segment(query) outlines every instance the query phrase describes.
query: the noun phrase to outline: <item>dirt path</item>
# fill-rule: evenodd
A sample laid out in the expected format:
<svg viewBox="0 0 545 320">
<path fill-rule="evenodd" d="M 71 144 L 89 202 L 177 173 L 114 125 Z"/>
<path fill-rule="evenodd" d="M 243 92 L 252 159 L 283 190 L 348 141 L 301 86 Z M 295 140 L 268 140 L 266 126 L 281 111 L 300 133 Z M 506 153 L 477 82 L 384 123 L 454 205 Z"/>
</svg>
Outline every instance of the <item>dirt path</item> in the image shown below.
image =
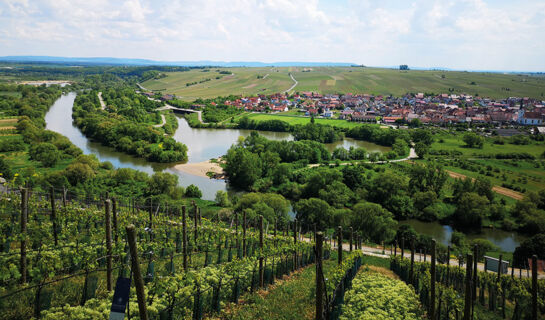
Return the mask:
<svg viewBox="0 0 545 320">
<path fill-rule="evenodd" d="M 294 82 L 294 84 L 287 90 L 283 92 L 286 93 L 287 93 L 292 90 L 297 86 L 298 82 L 293 76 L 291 73 L 289 74 L 291 78 Z"/>
<path fill-rule="evenodd" d="M 105 110 L 106 106 L 103 100 L 102 96 L 102 92 L 99 92 L 98 95 L 99 101 L 101 106 L 101 110 Z"/>
<path fill-rule="evenodd" d="M 516 200 L 521 200 L 524 198 L 524 194 L 515 191 L 504 187 L 498 186 L 493 186 L 491 190 L 499 194 L 512 198 Z M 445 170 L 449 175 L 450 177 L 458 179 L 463 179 L 467 178 L 467 176 L 463 174 L 457 173 L 449 170 Z M 470 179 L 474 180 L 476 179 L 472 178 Z"/>
<path fill-rule="evenodd" d="M 154 127 L 158 127 L 156 128 L 164 126 L 166 123 L 166 119 L 164 115 L 162 113 L 161 115 L 162 123 L 154 125 L 152 126 Z"/>
</svg>

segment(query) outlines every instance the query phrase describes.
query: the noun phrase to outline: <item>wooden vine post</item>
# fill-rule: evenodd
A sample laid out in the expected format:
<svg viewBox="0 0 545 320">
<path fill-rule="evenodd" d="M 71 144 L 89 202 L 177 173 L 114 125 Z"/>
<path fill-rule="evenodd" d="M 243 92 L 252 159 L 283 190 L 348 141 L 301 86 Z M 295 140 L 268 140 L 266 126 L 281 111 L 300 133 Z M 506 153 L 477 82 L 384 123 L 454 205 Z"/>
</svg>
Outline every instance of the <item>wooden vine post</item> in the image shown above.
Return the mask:
<svg viewBox="0 0 545 320">
<path fill-rule="evenodd" d="M 153 203 L 151 197 L 150 199 L 149 216 L 149 227 L 150 239 L 152 242 L 153 238 L 153 231 L 152 233 L 153 227 Z"/>
<path fill-rule="evenodd" d="M 316 320 L 324 320 L 324 300 L 325 292 L 324 283 L 321 278 L 323 273 L 322 257 L 323 249 L 323 232 L 316 232 L 316 274 L 315 278 L 316 284 Z"/>
<path fill-rule="evenodd" d="M 66 208 L 67 204 L 67 200 L 66 193 L 67 195 L 67 190 L 64 186 L 63 189 L 62 197 L 63 207 Z"/>
<path fill-rule="evenodd" d="M 186 205 L 182 206 L 182 237 L 183 245 L 182 249 L 183 253 L 183 265 L 184 271 L 187 271 L 188 265 L 188 249 L 187 251 L 188 245 L 187 233 L 186 220 Z"/>
<path fill-rule="evenodd" d="M 537 255 L 533 255 L 532 258 L 532 320 L 537 320 L 538 318 L 538 280 L 538 269 L 537 271 L 538 264 Z"/>
<path fill-rule="evenodd" d="M 409 278 L 409 283 L 413 284 L 414 274 L 414 249 L 415 251 L 414 244 L 414 239 L 412 239 L 411 242 L 411 254 Z"/>
<path fill-rule="evenodd" d="M 139 264 L 137 248 L 136 243 L 135 228 L 132 224 L 126 227 L 127 237 L 129 244 L 130 253 L 131 257 L 131 267 L 133 275 L 136 290 L 139 309 L 139 315 L 141 320 L 148 320 L 147 310 L 145 300 L 146 300 L 145 295 L 144 286 Z"/>
<path fill-rule="evenodd" d="M 473 284 L 472 297 L 472 317 L 473 319 L 474 312 L 474 308 L 477 298 L 478 275 L 478 246 L 474 244 L 473 261 L 473 281 L 472 286 Z"/>
<path fill-rule="evenodd" d="M 470 320 L 471 318 L 472 296 L 472 274 L 473 260 L 473 256 L 470 254 L 468 254 L 467 257 L 466 271 L 465 290 L 465 299 L 464 312 L 463 319 L 466 320 Z"/>
<path fill-rule="evenodd" d="M 113 198 L 112 201 L 112 221 L 113 229 L 114 241 L 117 245 L 118 239 L 118 233 L 117 214 L 117 202 L 116 198 Z"/>
<path fill-rule="evenodd" d="M 293 228 L 293 235 L 294 243 L 296 246 L 297 242 L 297 219 L 294 219 Z M 297 270 L 297 251 L 298 250 L 294 249 L 293 262 L 293 270 L 294 272 L 296 268 Z"/>
<path fill-rule="evenodd" d="M 50 219 L 51 219 L 53 231 L 54 241 L 55 246 L 59 245 L 58 244 L 57 224 L 56 210 L 55 201 L 54 189 L 52 186 L 50 189 L 51 214 Z"/>
<path fill-rule="evenodd" d="M 259 279 L 260 287 L 263 288 L 264 286 L 264 279 L 263 258 L 263 217 L 264 216 L 260 215 L 259 228 L 260 231 L 259 236 L 259 245 L 260 249 L 259 260 Z"/>
<path fill-rule="evenodd" d="M 447 272 L 446 281 L 446 286 L 448 287 L 450 280 L 449 278 L 450 274 L 450 250 L 451 250 L 450 246 L 447 246 L 447 267 L 446 274 Z"/>
<path fill-rule="evenodd" d="M 243 233 L 243 257 L 246 257 L 246 211 L 243 211 L 243 219 L 242 223 Z"/>
<path fill-rule="evenodd" d="M 24 284 L 27 282 L 27 267 L 26 248 L 27 242 L 26 238 L 27 234 L 28 205 L 28 189 L 24 188 L 21 191 L 21 215 L 20 219 L 21 235 L 22 237 L 20 245 L 20 261 L 21 283 Z"/>
<path fill-rule="evenodd" d="M 111 225 L 111 202 L 108 198 L 105 202 L 105 227 L 106 249 L 106 264 L 107 290 L 110 291 L 112 290 L 112 248 Z"/>
<path fill-rule="evenodd" d="M 197 206 L 193 200 L 194 214 L 194 242 L 195 250 L 197 250 L 197 246 L 198 228 L 198 211 Z"/>
<path fill-rule="evenodd" d="M 430 282 L 430 315 L 430 319 L 435 319 L 435 308 L 436 286 L 436 240 L 432 238 L 431 259 L 431 264 L 430 275 L 431 273 Z"/>
<path fill-rule="evenodd" d="M 352 252 L 353 250 L 353 227 L 351 227 L 349 228 L 350 232 L 349 247 L 349 251 Z"/>
<path fill-rule="evenodd" d="M 235 230 L 235 246 L 238 254 L 239 246 L 238 228 L 238 213 L 236 213 L 234 214 Z"/>
<path fill-rule="evenodd" d="M 404 249 L 405 247 L 404 242 L 404 238 L 405 237 L 401 236 L 401 257 L 403 261 L 404 257 Z"/>
<path fill-rule="evenodd" d="M 338 263 L 339 265 L 342 264 L 342 227 L 340 226 L 338 226 L 337 230 L 338 244 L 337 242 L 338 256 Z"/>
</svg>

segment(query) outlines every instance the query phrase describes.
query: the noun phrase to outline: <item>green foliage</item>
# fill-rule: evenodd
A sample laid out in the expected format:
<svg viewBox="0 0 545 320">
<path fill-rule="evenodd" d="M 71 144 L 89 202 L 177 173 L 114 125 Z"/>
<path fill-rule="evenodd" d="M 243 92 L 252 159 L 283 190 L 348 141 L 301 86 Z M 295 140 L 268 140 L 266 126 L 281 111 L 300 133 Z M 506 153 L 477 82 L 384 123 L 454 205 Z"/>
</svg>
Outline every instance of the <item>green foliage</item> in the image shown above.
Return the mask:
<svg viewBox="0 0 545 320">
<path fill-rule="evenodd" d="M 231 205 L 227 192 L 222 190 L 218 190 L 216 193 L 215 198 L 215 202 L 218 206 L 223 207 L 228 207 Z"/>
<path fill-rule="evenodd" d="M 528 261 L 533 255 L 537 255 L 540 260 L 545 260 L 545 234 L 538 234 L 522 242 L 515 250 L 513 256 L 513 262 L 515 266 L 519 267 L 523 267 L 528 265 Z"/>
<path fill-rule="evenodd" d="M 354 138 L 359 140 L 363 140 L 373 142 L 380 145 L 389 146 L 393 146 L 397 139 L 404 139 L 407 143 L 410 139 L 408 132 L 404 130 L 384 129 L 372 125 L 364 124 L 356 127 L 352 128 L 347 131 L 346 136 Z"/>
<path fill-rule="evenodd" d="M 332 222 L 333 213 L 332 209 L 328 203 L 321 199 L 313 198 L 300 200 L 296 205 L 295 209 L 297 213 L 297 219 L 301 221 L 304 224 L 309 225 L 316 224 L 317 230 L 324 230 L 330 226 L 331 226 Z"/>
<path fill-rule="evenodd" d="M 308 140 L 315 141 L 323 143 L 331 143 L 342 139 L 342 135 L 330 126 L 312 123 L 309 123 L 305 125 L 296 125 L 293 129 L 292 133 L 296 141 L 303 140 Z"/>
<path fill-rule="evenodd" d="M 0 157 L 0 177 L 4 178 L 8 180 L 12 178 L 13 177 L 13 173 L 11 168 L 10 167 L 10 166 L 4 158 L 5 157 Z"/>
<path fill-rule="evenodd" d="M 187 146 L 174 140 L 173 138 L 163 135 L 162 129 L 152 127 L 148 122 L 155 122 L 151 119 L 160 116 L 156 113 L 148 114 L 159 105 L 140 95 L 136 95 L 132 89 L 112 89 L 105 92 L 108 105 L 107 110 L 101 110 L 96 91 L 92 90 L 79 93 L 75 101 L 73 116 L 76 124 L 86 136 L 103 144 L 114 148 L 119 151 L 124 152 L 156 162 L 179 162 L 187 159 Z"/>
<path fill-rule="evenodd" d="M 191 198 L 200 198 L 202 197 L 202 193 L 200 189 L 196 186 L 192 184 L 188 186 L 185 191 L 185 196 Z"/>
<path fill-rule="evenodd" d="M 242 189 L 249 190 L 257 180 L 261 177 L 262 171 L 261 163 L 258 155 L 249 151 L 248 149 L 239 147 L 231 147 L 228 151 L 225 157 L 225 172 L 229 178 L 229 183 Z"/>
<path fill-rule="evenodd" d="M 281 195 L 273 193 L 247 193 L 242 195 L 236 204 L 235 211 L 240 212 L 246 210 L 248 219 L 253 219 L 257 217 L 257 215 L 262 215 L 266 221 L 272 224 L 276 221 L 279 225 L 283 225 L 289 220 L 288 213 L 290 203 Z"/>
<path fill-rule="evenodd" d="M 465 134 L 464 133 L 463 140 L 466 144 L 467 147 L 472 148 L 483 148 L 484 142 L 484 137 L 480 136 L 473 132 L 469 132 Z"/>
<path fill-rule="evenodd" d="M 383 241 L 388 242 L 394 237 L 397 224 L 392 213 L 383 208 L 379 204 L 366 202 L 356 204 L 352 210 L 351 223 L 355 230 L 359 231 L 370 240 L 376 243 L 379 243 Z"/>
<path fill-rule="evenodd" d="M 60 157 L 60 153 L 56 146 L 50 143 L 45 142 L 32 146 L 29 151 L 29 155 L 32 160 L 40 161 L 43 165 L 47 167 L 51 167 L 55 165 L 59 161 Z"/>
<path fill-rule="evenodd" d="M 480 229 L 482 225 L 483 218 L 487 215 L 487 207 L 490 201 L 485 197 L 479 195 L 479 194 L 472 192 L 466 192 L 468 193 L 463 193 L 458 202 L 456 210 L 454 216 L 455 222 L 458 226 L 468 228 L 473 228 Z"/>
<path fill-rule="evenodd" d="M 358 274 L 352 282 L 352 288 L 345 293 L 345 302 L 342 308 L 341 320 L 358 319 L 364 320 L 387 319 L 423 319 L 423 312 L 420 306 L 417 296 L 410 287 L 400 280 L 392 279 L 380 274 L 367 271 L 363 271 Z"/>
<path fill-rule="evenodd" d="M 414 149 L 416 154 L 420 159 L 424 159 L 427 154 L 429 153 L 430 146 L 426 144 L 423 142 L 417 142 L 415 145 Z"/>
</svg>

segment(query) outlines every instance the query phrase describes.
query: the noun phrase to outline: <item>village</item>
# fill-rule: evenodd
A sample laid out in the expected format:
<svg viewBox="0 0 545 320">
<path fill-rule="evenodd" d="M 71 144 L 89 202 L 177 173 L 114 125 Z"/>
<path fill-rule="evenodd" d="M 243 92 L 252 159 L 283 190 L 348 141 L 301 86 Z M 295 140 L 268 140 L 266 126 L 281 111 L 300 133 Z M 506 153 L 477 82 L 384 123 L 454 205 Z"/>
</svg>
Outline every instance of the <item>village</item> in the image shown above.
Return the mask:
<svg viewBox="0 0 545 320">
<path fill-rule="evenodd" d="M 440 125 L 448 124 L 453 125 L 460 123 L 473 124 L 513 125 L 524 125 L 539 126 L 543 125 L 545 118 L 545 100 L 538 100 L 525 97 L 511 97 L 499 100 L 469 95 L 443 94 L 433 95 L 421 93 L 413 94 L 407 94 L 401 97 L 364 94 L 328 94 L 324 95 L 313 92 L 301 92 L 291 95 L 281 93 L 238 98 L 234 100 L 226 100 L 222 103 L 227 106 L 232 106 L 248 112 L 261 112 L 281 113 L 295 110 L 300 115 L 360 122 L 368 122 L 388 124 L 418 123 Z M 162 95 L 161 100 L 168 101 L 176 97 L 172 95 Z M 205 104 L 193 104 L 192 108 L 204 108 Z M 144 93 L 151 96 L 153 93 Z M 215 101 L 210 104 L 216 105 Z"/>
</svg>

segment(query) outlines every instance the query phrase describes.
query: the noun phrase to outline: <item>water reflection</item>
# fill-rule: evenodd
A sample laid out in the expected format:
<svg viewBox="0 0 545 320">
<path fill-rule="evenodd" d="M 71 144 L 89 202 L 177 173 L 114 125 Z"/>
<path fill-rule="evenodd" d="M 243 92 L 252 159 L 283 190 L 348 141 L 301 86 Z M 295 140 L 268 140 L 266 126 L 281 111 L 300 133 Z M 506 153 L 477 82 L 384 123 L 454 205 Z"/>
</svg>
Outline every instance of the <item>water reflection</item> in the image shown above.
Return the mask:
<svg viewBox="0 0 545 320">
<path fill-rule="evenodd" d="M 506 252 L 514 252 L 515 248 L 519 246 L 521 242 L 528 238 L 518 233 L 489 228 L 483 229 L 478 233 L 470 233 L 466 234 L 468 239 L 486 239 L 497 245 L 502 250 Z M 399 224 L 406 224 L 411 226 L 419 233 L 431 236 L 438 242 L 449 246 L 452 233 L 455 231 L 451 226 L 441 224 L 437 222 L 424 222 L 414 219 L 409 219 L 411 220 L 400 221 Z"/>
</svg>

